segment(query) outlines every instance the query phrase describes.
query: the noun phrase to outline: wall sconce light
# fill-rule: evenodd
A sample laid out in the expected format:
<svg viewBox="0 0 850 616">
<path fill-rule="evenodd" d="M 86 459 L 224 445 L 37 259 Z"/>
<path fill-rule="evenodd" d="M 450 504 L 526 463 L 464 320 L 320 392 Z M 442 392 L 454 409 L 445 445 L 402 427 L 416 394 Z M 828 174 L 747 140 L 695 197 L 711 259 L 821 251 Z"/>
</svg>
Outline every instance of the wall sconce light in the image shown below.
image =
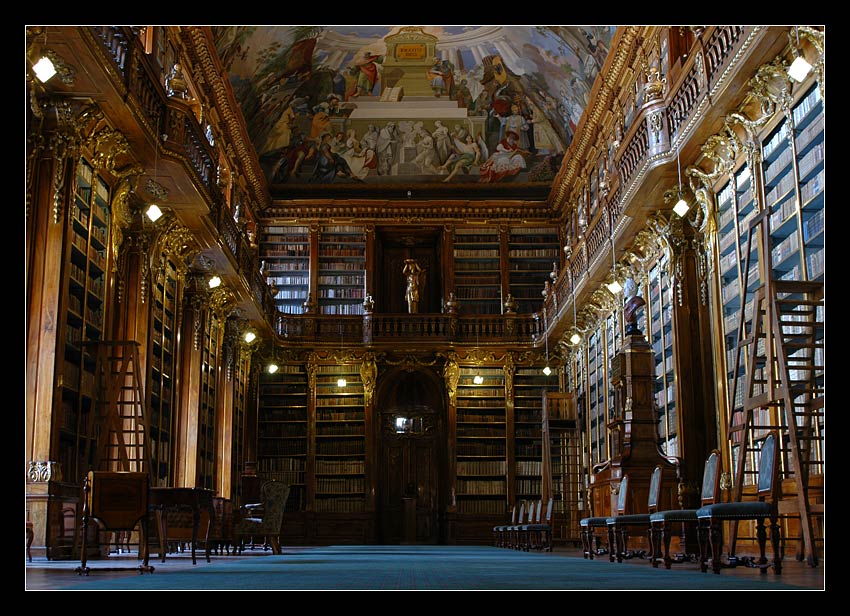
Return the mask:
<svg viewBox="0 0 850 616">
<path fill-rule="evenodd" d="M 474 384 L 479 385 L 483 384 L 484 380 L 482 375 L 478 374 L 476 374 L 473 379 Z"/>
<path fill-rule="evenodd" d="M 583 338 L 579 331 L 576 328 L 571 335 L 570 337 L 570 341 L 573 345 L 577 345 L 581 343 Z"/>
<path fill-rule="evenodd" d="M 339 325 L 340 337 L 340 358 L 343 354 L 343 334 L 342 321 Z M 343 377 L 339 377 L 337 380 L 337 386 L 340 388 L 345 388 L 347 385 L 347 380 Z"/>
<path fill-rule="evenodd" d="M 272 362 L 267 366 L 267 370 L 269 374 L 273 374 L 277 372 L 279 370 L 279 366 L 276 363 Z"/>
<path fill-rule="evenodd" d="M 802 82 L 807 76 L 812 69 L 812 65 L 802 56 L 802 52 L 800 48 L 799 33 L 798 27 L 795 25 L 795 32 L 797 44 L 796 47 L 796 57 L 788 69 L 788 74 L 790 77 L 798 82 Z"/>
<path fill-rule="evenodd" d="M 545 376 L 549 376 L 552 372 L 549 366 L 548 339 L 548 332 L 547 315 L 544 308 L 543 312 L 544 320 L 544 330 L 545 350 L 546 364 L 542 371 Z"/>
<path fill-rule="evenodd" d="M 151 204 L 145 212 L 146 216 L 153 222 L 155 222 L 162 217 L 163 213 L 161 209 L 155 204 Z"/>
<path fill-rule="evenodd" d="M 44 83 L 51 79 L 57 72 L 53 62 L 45 55 L 40 58 L 33 66 L 33 70 L 37 78 L 43 83 Z"/>
<path fill-rule="evenodd" d="M 208 282 L 209 288 L 213 289 L 216 288 L 220 286 L 222 282 L 221 278 L 217 275 L 213 275 L 209 280 Z M 246 336 L 247 338 L 247 333 Z"/>
<path fill-rule="evenodd" d="M 252 331 L 246 331 L 243 336 L 244 341 L 249 344 L 253 342 L 256 338 L 256 334 Z"/>
<path fill-rule="evenodd" d="M 681 167 L 680 162 L 680 151 L 677 147 L 677 157 L 678 179 L 678 192 L 679 198 L 673 209 L 674 212 L 681 217 L 685 216 L 689 210 L 690 207 L 686 200 L 683 198 L 681 190 L 682 188 Z"/>
</svg>

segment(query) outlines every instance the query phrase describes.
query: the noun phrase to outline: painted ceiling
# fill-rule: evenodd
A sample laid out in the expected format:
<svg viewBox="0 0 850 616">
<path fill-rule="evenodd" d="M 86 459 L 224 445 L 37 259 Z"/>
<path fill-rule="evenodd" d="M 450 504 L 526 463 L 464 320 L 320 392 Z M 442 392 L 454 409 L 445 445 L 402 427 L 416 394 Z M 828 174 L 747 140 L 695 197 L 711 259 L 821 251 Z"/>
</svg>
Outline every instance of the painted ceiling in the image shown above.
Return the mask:
<svg viewBox="0 0 850 616">
<path fill-rule="evenodd" d="M 470 194 L 496 194 L 529 187 L 545 190 L 556 174 L 589 99 L 592 86 L 607 57 L 615 26 L 233 26 L 213 28 L 216 47 L 236 96 L 273 196 L 322 195 L 394 188 L 450 186 Z"/>
</svg>

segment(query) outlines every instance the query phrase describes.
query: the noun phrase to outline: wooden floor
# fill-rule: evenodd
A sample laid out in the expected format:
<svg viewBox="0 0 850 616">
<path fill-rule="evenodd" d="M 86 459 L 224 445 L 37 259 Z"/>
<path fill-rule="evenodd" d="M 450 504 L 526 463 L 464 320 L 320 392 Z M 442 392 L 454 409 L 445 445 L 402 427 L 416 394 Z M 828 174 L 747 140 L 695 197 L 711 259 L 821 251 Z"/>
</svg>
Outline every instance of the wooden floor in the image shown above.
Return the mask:
<svg viewBox="0 0 850 616">
<path fill-rule="evenodd" d="M 61 590 L 79 583 L 79 577 L 75 571 L 79 561 L 49 561 L 45 559 L 34 558 L 32 563 L 25 563 L 25 591 Z M 783 582 L 802 587 L 809 590 L 827 590 L 825 576 L 825 564 L 822 560 L 818 566 L 813 568 L 793 559 L 786 559 L 783 563 L 783 570 L 780 576 Z M 179 553 L 168 556 L 164 564 L 157 558 L 151 558 L 151 564 L 160 572 L 192 568 L 191 556 L 187 553 Z M 720 575 L 727 576 L 746 576 L 754 580 L 775 580 L 777 576 L 770 570 L 765 574 L 754 568 L 740 566 L 732 568 L 724 568 Z M 581 550 L 571 547 L 556 547 L 551 556 L 557 558 L 561 557 L 582 559 Z M 240 556 L 226 555 L 213 557 L 213 559 L 260 558 L 271 553 L 258 550 L 247 550 Z M 613 572 L 621 566 L 652 567 L 646 559 L 635 558 L 621 563 L 610 563 Z M 696 576 L 715 574 L 699 572 L 699 564 L 686 562 L 672 565 L 678 570 L 692 570 Z M 136 570 L 121 571 L 97 572 L 98 576 L 124 577 L 140 575 Z M 116 562 L 126 560 L 126 567 L 136 567 L 139 562 L 134 553 L 115 558 Z M 284 547 L 283 553 L 310 550 L 311 547 Z M 88 561 L 91 567 L 97 567 L 102 561 Z M 664 575 L 663 566 L 659 568 L 658 575 Z M 199 556 L 197 567 L 205 561 Z M 600 560 L 607 561 L 607 555 L 601 555 Z"/>
</svg>

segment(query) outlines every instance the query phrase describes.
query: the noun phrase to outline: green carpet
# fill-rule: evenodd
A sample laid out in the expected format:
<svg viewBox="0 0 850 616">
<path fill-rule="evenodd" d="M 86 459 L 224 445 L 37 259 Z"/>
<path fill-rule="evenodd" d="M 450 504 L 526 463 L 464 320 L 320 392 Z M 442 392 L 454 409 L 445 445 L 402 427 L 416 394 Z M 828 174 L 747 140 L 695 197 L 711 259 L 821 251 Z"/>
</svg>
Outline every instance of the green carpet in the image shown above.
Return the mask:
<svg viewBox="0 0 850 616">
<path fill-rule="evenodd" d="M 136 575 L 110 579 L 99 578 L 96 571 L 64 589 L 71 590 L 443 590 L 725 590 L 801 590 L 796 586 L 785 584 L 771 571 L 760 579 L 747 579 L 743 576 L 703 573 L 693 567 L 669 570 L 652 568 L 648 561 L 618 564 L 603 560 L 588 560 L 549 553 L 530 553 L 485 546 L 331 546 L 230 561 L 226 556 L 217 557 L 210 564 L 201 560 L 189 570 L 158 570 L 152 574 Z"/>
</svg>

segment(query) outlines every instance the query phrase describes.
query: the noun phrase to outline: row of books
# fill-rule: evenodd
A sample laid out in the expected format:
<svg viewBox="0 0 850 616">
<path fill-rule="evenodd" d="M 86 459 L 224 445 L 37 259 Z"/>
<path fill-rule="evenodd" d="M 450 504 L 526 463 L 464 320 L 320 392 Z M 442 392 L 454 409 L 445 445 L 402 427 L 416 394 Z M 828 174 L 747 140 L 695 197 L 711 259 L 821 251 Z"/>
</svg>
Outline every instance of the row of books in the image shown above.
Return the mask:
<svg viewBox="0 0 850 616">
<path fill-rule="evenodd" d="M 821 248 L 809 254 L 807 258 L 808 262 L 809 278 L 814 279 L 819 277 L 824 273 L 825 265 L 825 253 L 823 248 Z"/>
<path fill-rule="evenodd" d="M 800 161 L 799 164 L 799 171 L 801 180 L 806 178 L 815 168 L 823 162 L 824 158 L 824 143 L 822 142 L 812 147 Z"/>
<path fill-rule="evenodd" d="M 517 479 L 515 483 L 515 489 L 518 494 L 540 494 L 542 489 L 542 481 L 533 479 Z"/>
<path fill-rule="evenodd" d="M 454 248 L 454 259 L 471 258 L 479 259 L 484 258 L 498 259 L 500 255 L 499 249 L 462 249 Z"/>
<path fill-rule="evenodd" d="M 365 474 L 365 460 L 360 460 L 316 460 L 315 464 L 316 474 L 331 475 L 338 475 Z"/>
<path fill-rule="evenodd" d="M 306 437 L 307 428 L 306 423 L 288 422 L 290 423 L 270 423 L 261 421 L 262 430 L 259 438 L 301 438 Z"/>
<path fill-rule="evenodd" d="M 262 256 L 265 258 L 270 257 L 309 257 L 309 246 L 296 245 L 292 244 L 276 244 L 270 245 L 268 244 L 264 246 L 264 252 Z"/>
<path fill-rule="evenodd" d="M 507 507 L 506 500 L 500 499 L 488 499 L 484 500 L 470 499 L 462 499 L 457 501 L 457 512 L 463 514 L 491 514 L 506 515 L 507 511 Z"/>
<path fill-rule="evenodd" d="M 294 472 L 292 473 L 304 472 L 305 466 L 304 459 L 298 458 L 272 457 L 274 458 L 261 458 L 258 462 L 258 471 L 265 472 Z"/>
<path fill-rule="evenodd" d="M 349 440 L 325 440 L 317 441 L 316 446 L 316 455 L 365 455 L 365 440 L 361 439 Z"/>
<path fill-rule="evenodd" d="M 783 150 L 776 160 L 769 164 L 767 166 L 764 172 L 764 178 L 765 184 L 769 184 L 780 172 L 790 165 L 792 158 L 792 152 L 790 148 Z"/>
<path fill-rule="evenodd" d="M 506 461 L 480 460 L 475 461 L 457 461 L 456 470 L 458 476 L 504 476 L 507 468 Z"/>
<path fill-rule="evenodd" d="M 278 481 L 289 485 L 306 483 L 305 482 L 306 475 L 304 471 L 258 471 L 263 481 Z"/>
<path fill-rule="evenodd" d="M 457 433 L 459 438 L 470 438 L 479 437 L 498 438 L 503 439 L 505 436 L 505 424 L 482 424 L 478 422 L 471 424 L 462 421 L 458 419 Z"/>
<path fill-rule="evenodd" d="M 783 176 L 779 181 L 776 186 L 767 193 L 766 200 L 768 206 L 775 206 L 777 202 L 786 197 L 793 191 L 795 184 L 794 174 L 790 173 Z M 770 221 L 770 227 L 773 231 L 783 221 L 796 211 L 796 199 L 786 199 L 783 204 L 784 216 L 776 218 L 772 215 Z M 740 230 L 743 234 L 746 228 L 742 226 Z M 781 211 L 777 208 L 774 212 L 775 214 Z"/>
<path fill-rule="evenodd" d="M 286 286 L 307 286 L 309 283 L 309 277 L 301 276 L 271 276 L 268 280 L 270 283 L 274 283 L 277 287 Z"/>
<path fill-rule="evenodd" d="M 320 259 L 324 257 L 365 257 L 365 246 L 361 245 L 358 247 L 349 247 L 349 245 L 340 244 L 326 245 L 320 245 L 319 254 Z"/>
<path fill-rule="evenodd" d="M 456 290 L 458 299 L 465 300 L 473 300 L 477 299 L 484 300 L 498 300 L 501 295 L 501 289 L 497 286 L 479 286 L 485 284 L 497 284 L 481 282 L 479 283 L 468 283 L 471 284 L 477 284 L 477 286 L 458 286 Z"/>
<path fill-rule="evenodd" d="M 492 379 L 484 379 L 484 382 L 480 384 L 475 384 L 470 381 L 472 380 L 468 378 L 458 384 L 458 387 L 464 390 L 458 392 L 458 396 L 465 398 L 504 397 L 505 393 L 502 383 L 494 383 Z M 471 404 L 464 402 L 463 406 L 474 406 L 479 403 Z M 492 385 L 498 385 L 498 388 L 492 387 Z"/>
<path fill-rule="evenodd" d="M 516 456 L 521 457 L 542 458 L 542 446 L 539 440 L 531 443 L 517 443 L 515 451 Z"/>
<path fill-rule="evenodd" d="M 352 304 L 324 305 L 320 307 L 320 314 L 326 314 L 351 315 L 360 315 L 364 314 L 364 307 L 359 303 Z"/>
<path fill-rule="evenodd" d="M 540 475 L 542 472 L 542 461 L 521 460 L 523 461 L 516 461 L 515 465 L 516 475 Z"/>
<path fill-rule="evenodd" d="M 794 120 L 795 126 L 799 126 L 808 115 L 818 104 L 821 100 L 820 92 L 818 88 L 813 88 L 813 90 L 795 106 L 792 112 L 792 116 Z"/>
<path fill-rule="evenodd" d="M 804 242 L 808 243 L 811 239 L 824 231 L 824 223 L 825 209 L 820 209 L 803 223 L 803 232 Z"/>
<path fill-rule="evenodd" d="M 365 424 L 361 422 L 338 423 L 334 422 L 328 423 L 317 422 L 317 436 L 361 436 L 365 435 Z"/>
<path fill-rule="evenodd" d="M 517 426 L 515 430 L 515 436 L 518 438 L 540 438 L 541 433 L 541 429 L 539 425 L 534 427 L 523 427 Z"/>
<path fill-rule="evenodd" d="M 799 152 L 803 151 L 814 139 L 820 137 L 824 129 L 824 119 L 823 115 L 819 115 L 815 120 L 808 125 L 804 130 L 800 132 L 796 138 L 796 150 Z"/>
<path fill-rule="evenodd" d="M 356 235 L 362 239 L 362 235 L 365 229 L 361 226 L 341 225 L 328 225 L 321 228 L 321 234 L 349 234 Z"/>
<path fill-rule="evenodd" d="M 321 513 L 359 513 L 365 511 L 365 498 L 361 497 L 351 497 L 348 496 L 344 497 L 317 498 L 314 502 L 315 511 Z"/>
<path fill-rule="evenodd" d="M 822 193 L 825 187 L 825 170 L 823 168 L 807 182 L 801 186 L 801 197 L 804 207 L 808 206 L 814 197 Z"/>
<path fill-rule="evenodd" d="M 506 488 L 505 477 L 486 480 L 474 480 L 458 478 L 456 488 L 458 495 L 499 495 L 506 494 Z"/>
<path fill-rule="evenodd" d="M 763 147 L 763 156 L 765 160 L 770 159 L 775 150 L 784 144 L 787 146 L 790 126 L 787 122 L 783 122 L 782 124 L 767 143 Z"/>
<path fill-rule="evenodd" d="M 504 442 L 493 441 L 488 443 L 483 441 L 477 442 L 466 442 L 458 440 L 457 449 L 457 456 L 476 456 L 505 457 L 505 449 Z"/>
<path fill-rule="evenodd" d="M 799 244 L 796 229 L 786 238 L 774 246 L 771 252 L 772 265 L 775 267 L 792 254 L 799 250 Z"/>
<path fill-rule="evenodd" d="M 364 297 L 364 289 L 361 287 L 346 287 L 344 288 L 333 287 L 329 288 L 319 288 L 319 295 L 320 299 L 358 299 L 362 300 Z M 340 284 L 347 284 L 341 281 L 340 281 Z"/>
<path fill-rule="evenodd" d="M 456 261 L 454 269 L 456 279 L 463 276 L 465 281 L 471 275 L 482 272 L 496 273 L 496 279 L 500 270 L 500 264 L 498 260 L 482 260 L 478 261 Z"/>
<path fill-rule="evenodd" d="M 527 258 L 559 258 L 559 250 L 556 246 L 552 248 L 526 249 L 513 249 L 509 250 L 509 257 L 512 259 Z"/>
<path fill-rule="evenodd" d="M 317 477 L 316 484 L 316 491 L 319 493 L 340 493 L 344 494 L 363 493 L 365 490 L 365 479 L 362 477 L 339 477 L 333 478 L 321 477 Z"/>
<path fill-rule="evenodd" d="M 258 443 L 258 457 L 267 456 L 298 455 L 306 455 L 306 441 L 302 440 L 260 439 Z"/>
</svg>

